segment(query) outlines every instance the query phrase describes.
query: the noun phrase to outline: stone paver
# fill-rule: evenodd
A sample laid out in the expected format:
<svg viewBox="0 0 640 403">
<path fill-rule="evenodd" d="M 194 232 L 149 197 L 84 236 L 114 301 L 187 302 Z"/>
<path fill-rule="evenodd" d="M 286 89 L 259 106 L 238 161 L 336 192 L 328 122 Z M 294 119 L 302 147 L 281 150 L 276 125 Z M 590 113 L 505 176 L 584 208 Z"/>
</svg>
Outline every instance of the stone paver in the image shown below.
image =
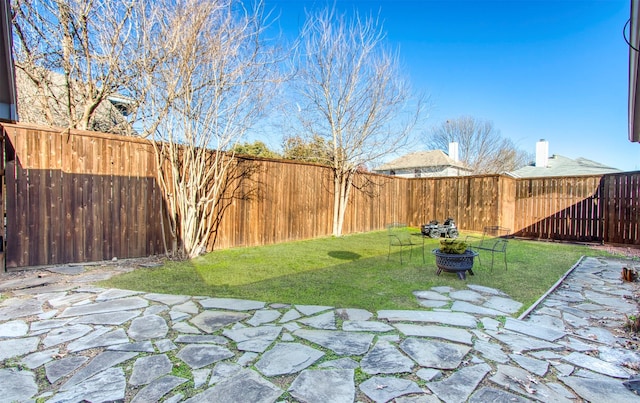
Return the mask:
<svg viewBox="0 0 640 403">
<path fill-rule="evenodd" d="M 628 389 L 639 383 L 640 352 L 629 347 L 636 345 L 621 329 L 627 315 L 639 313 L 636 298 L 640 284 L 620 281 L 621 267 L 636 267 L 634 262 L 605 258 L 583 258 L 565 281 L 524 318 L 514 316 L 523 306 L 499 290 L 467 283 L 461 290 L 446 286 L 413 290 L 419 309 L 370 311 L 319 305 L 295 305 L 238 299 L 160 294 L 93 287 L 86 282 L 108 277 L 110 273 L 91 270 L 63 269 L 48 279 L 0 280 L 3 299 L 0 304 L 0 401 L 149 401 L 182 402 L 236 401 L 263 402 L 364 401 L 406 403 L 457 402 L 592 401 L 640 402 L 640 397 Z M 54 283 L 66 279 L 63 286 Z"/>
</svg>

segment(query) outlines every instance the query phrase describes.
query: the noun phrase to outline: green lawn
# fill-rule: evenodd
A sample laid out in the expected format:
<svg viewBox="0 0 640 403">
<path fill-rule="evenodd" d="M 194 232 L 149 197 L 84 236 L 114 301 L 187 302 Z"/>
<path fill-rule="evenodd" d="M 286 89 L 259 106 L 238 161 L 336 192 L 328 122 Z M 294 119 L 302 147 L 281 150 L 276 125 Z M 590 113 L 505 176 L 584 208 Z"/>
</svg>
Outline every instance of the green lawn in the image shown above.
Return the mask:
<svg viewBox="0 0 640 403">
<path fill-rule="evenodd" d="M 427 290 L 433 286 L 446 285 L 461 289 L 470 283 L 498 288 L 524 304 L 523 310 L 534 302 L 584 255 L 591 256 L 606 255 L 606 253 L 590 249 L 586 246 L 510 239 L 508 249 L 508 270 L 505 271 L 501 255 L 497 255 L 494 271 L 489 270 L 490 255 L 483 252 L 483 266 L 474 265 L 475 276 L 467 276 L 466 282 L 459 280 L 455 274 L 446 273 L 436 276 L 435 260 L 430 251 L 438 246 L 438 240 L 427 239 L 425 243 L 425 263 L 422 263 L 422 246 L 415 247 L 410 263 L 406 251 L 404 264 L 400 265 L 398 248 L 394 249 L 388 260 L 388 237 L 385 231 L 332 238 L 325 238 L 266 246 L 229 249 L 216 251 L 190 261 L 178 262 L 169 261 L 161 268 L 141 269 L 101 282 L 102 286 L 113 287 L 151 292 L 251 299 L 272 303 L 276 302 L 298 304 L 327 305 L 338 307 L 362 308 L 371 311 L 383 309 L 412 309 L 420 308 L 411 292 L 418 290 Z M 417 235 L 415 241 L 423 242 Z"/>
</svg>

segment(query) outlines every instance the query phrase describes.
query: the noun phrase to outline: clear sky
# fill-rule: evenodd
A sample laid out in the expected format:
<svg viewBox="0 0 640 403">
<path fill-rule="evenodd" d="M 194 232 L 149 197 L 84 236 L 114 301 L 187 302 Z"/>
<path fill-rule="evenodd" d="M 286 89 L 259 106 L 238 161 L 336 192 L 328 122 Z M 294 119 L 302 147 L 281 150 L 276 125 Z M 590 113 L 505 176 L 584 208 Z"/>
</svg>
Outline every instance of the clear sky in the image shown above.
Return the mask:
<svg viewBox="0 0 640 403">
<path fill-rule="evenodd" d="M 503 136 L 510 138 L 520 148 L 533 154 L 537 140 L 542 139 L 549 141 L 549 153 L 573 158 L 584 157 L 625 171 L 640 170 L 640 145 L 627 140 L 628 48 L 622 33 L 630 12 L 630 0 L 571 1 L 519 0 L 486 1 L 386 0 L 335 0 L 338 10 L 380 15 L 389 45 L 399 48 L 404 69 L 415 90 L 428 94 L 433 104 L 427 123 L 427 128 L 448 119 L 465 115 L 490 120 Z M 312 0 L 265 0 L 265 7 L 279 16 L 276 24 L 285 36 L 294 36 L 304 21 L 306 11 L 325 6 L 328 2 Z"/>
</svg>

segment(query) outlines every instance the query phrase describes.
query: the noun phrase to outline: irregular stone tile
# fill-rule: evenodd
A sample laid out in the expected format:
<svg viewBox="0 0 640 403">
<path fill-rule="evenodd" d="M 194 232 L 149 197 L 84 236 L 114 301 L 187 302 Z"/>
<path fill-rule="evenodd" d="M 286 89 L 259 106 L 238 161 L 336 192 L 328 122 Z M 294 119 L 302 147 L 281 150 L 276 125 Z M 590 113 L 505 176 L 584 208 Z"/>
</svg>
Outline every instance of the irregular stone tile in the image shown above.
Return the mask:
<svg viewBox="0 0 640 403">
<path fill-rule="evenodd" d="M 213 333 L 222 328 L 233 323 L 236 323 L 249 317 L 248 314 L 239 312 L 217 311 L 204 311 L 190 320 L 192 323 L 206 333 Z"/>
<path fill-rule="evenodd" d="M 186 379 L 170 375 L 169 375 L 159 378 L 150 383 L 139 391 L 131 401 L 131 403 L 138 403 L 157 402 L 175 388 L 188 380 Z"/>
<path fill-rule="evenodd" d="M 440 301 L 450 301 L 451 299 L 450 297 L 434 291 L 414 291 L 413 294 L 416 298 L 429 300 Z"/>
<path fill-rule="evenodd" d="M 424 300 L 418 300 L 418 303 L 422 306 L 429 308 L 441 308 L 449 304 L 449 302 L 445 301 Z"/>
<path fill-rule="evenodd" d="M 139 297 L 129 297 L 120 299 L 112 300 L 79 306 L 74 306 L 66 308 L 58 317 L 61 318 L 88 315 L 111 312 L 125 311 L 143 308 L 149 305 L 147 301 Z"/>
<path fill-rule="evenodd" d="M 597 350 L 597 348 L 595 345 L 586 343 L 581 340 L 575 338 L 569 337 L 567 342 L 563 341 L 559 343 L 562 344 L 572 350 L 582 352 Z"/>
<path fill-rule="evenodd" d="M 564 303 L 561 303 L 555 307 L 561 311 L 571 313 L 571 314 L 581 318 L 588 319 L 591 317 L 591 314 L 576 308 L 569 306 Z"/>
<path fill-rule="evenodd" d="M 88 359 L 87 357 L 78 355 L 79 356 L 71 356 L 63 358 L 62 359 L 46 363 L 45 366 L 45 372 L 46 376 L 50 383 L 54 383 L 58 380 L 74 371 L 85 363 Z"/>
<path fill-rule="evenodd" d="M 37 350 L 40 341 L 40 337 L 28 337 L 26 338 L 20 338 L 14 339 L 0 340 L 0 362 L 10 358 L 21 356 L 31 353 Z"/>
<path fill-rule="evenodd" d="M 196 389 L 198 389 L 205 385 L 210 374 L 211 374 L 211 370 L 207 369 L 201 369 L 197 370 L 193 370 L 192 373 L 193 381 L 195 390 Z"/>
<path fill-rule="evenodd" d="M 375 376 L 359 384 L 359 387 L 362 392 L 376 403 L 387 402 L 398 397 L 411 394 L 423 394 L 424 392 L 416 383 L 409 380 L 387 377 Z"/>
<path fill-rule="evenodd" d="M 467 284 L 468 288 L 477 292 L 494 295 L 507 297 L 508 295 L 501 291 L 496 289 L 484 286 L 472 284 Z"/>
<path fill-rule="evenodd" d="M 30 369 L 33 369 L 53 360 L 53 356 L 58 354 L 59 350 L 58 348 L 51 349 L 42 351 L 38 351 L 23 357 L 20 363 Z"/>
<path fill-rule="evenodd" d="M 533 358 L 517 354 L 511 354 L 508 356 L 522 367 L 522 368 L 539 376 L 542 377 L 547 373 L 549 364 L 547 362 Z"/>
<path fill-rule="evenodd" d="M 339 355 L 362 355 L 366 353 L 371 345 L 374 335 L 370 334 L 339 331 L 313 330 L 300 329 L 295 331 L 294 335 L 317 344 L 333 351 Z"/>
<path fill-rule="evenodd" d="M 449 293 L 449 296 L 453 299 L 461 301 L 464 301 L 476 303 L 481 303 L 485 301 L 485 297 L 478 293 L 472 290 L 460 290 L 454 291 Z"/>
<path fill-rule="evenodd" d="M 119 344 L 110 346 L 106 349 L 116 351 L 144 352 L 151 353 L 155 352 L 153 345 L 150 341 L 145 341 L 141 342 L 136 342 Z"/>
<path fill-rule="evenodd" d="M 402 396 L 394 399 L 394 403 L 441 403 L 441 400 L 436 397 L 435 395 L 431 394 L 420 394 L 422 395 Z"/>
<path fill-rule="evenodd" d="M 67 349 L 71 352 L 75 352 L 98 347 L 106 347 L 125 343 L 129 343 L 129 339 L 123 329 L 120 328 L 107 333 L 99 332 L 94 332 L 84 337 L 78 339 L 68 344 Z"/>
<path fill-rule="evenodd" d="M 486 330 L 486 334 L 508 345 L 513 352 L 522 352 L 540 350 L 556 350 L 564 348 L 563 346 L 517 333 L 505 331 L 499 332 Z"/>
<path fill-rule="evenodd" d="M 172 327 L 172 329 L 176 331 L 181 333 L 194 334 L 201 334 L 202 332 L 194 326 L 187 324 L 189 323 L 182 322 L 178 322 L 180 323 L 175 323 Z"/>
<path fill-rule="evenodd" d="M 354 401 L 355 395 L 354 371 L 345 369 L 335 369 L 333 370 L 304 370 L 296 378 L 288 389 L 289 393 L 296 399 L 303 402 L 317 402 L 350 403 Z"/>
<path fill-rule="evenodd" d="M 552 402 L 575 403 L 575 398 L 566 396 L 566 391 L 558 391 L 557 388 L 552 388 L 541 382 L 535 380 L 532 375 L 523 369 L 507 365 L 498 364 L 496 373 L 489 379 L 494 383 L 503 387 L 509 390 L 513 390 L 522 394 L 533 400 L 539 400 L 545 402 Z"/>
<path fill-rule="evenodd" d="M 384 319 L 389 321 L 410 322 L 427 322 L 461 327 L 476 328 L 477 324 L 477 320 L 472 316 L 466 313 L 452 312 L 418 311 L 406 310 L 383 310 L 378 312 L 378 319 Z"/>
<path fill-rule="evenodd" d="M 290 332 L 294 332 L 300 329 L 302 327 L 295 322 L 288 322 L 290 323 L 285 323 L 282 325 L 284 329 L 288 330 Z"/>
<path fill-rule="evenodd" d="M 573 376 L 561 377 L 558 379 L 573 390 L 583 399 L 590 402 L 608 402 L 625 403 L 638 402 L 638 396 L 624 387 L 620 381 L 604 379 L 590 379 Z"/>
<path fill-rule="evenodd" d="M 604 344 L 615 345 L 619 339 L 609 331 L 607 329 L 595 327 L 590 327 L 586 328 L 581 328 L 576 330 L 575 333 L 587 339 L 590 339 Z"/>
<path fill-rule="evenodd" d="M 185 403 L 233 402 L 238 400 L 238 396 L 242 396 L 242 400 L 248 402 L 273 403 L 282 395 L 283 391 L 273 384 L 264 379 L 253 370 L 245 369 L 235 375 L 221 382 L 201 393 L 185 401 Z"/>
<path fill-rule="evenodd" d="M 539 351 L 531 352 L 530 355 L 536 358 L 546 360 L 558 360 L 562 359 L 563 356 L 556 353 L 552 351 L 546 351 L 542 350 L 544 351 Z"/>
<path fill-rule="evenodd" d="M 356 320 L 347 320 L 343 322 L 342 331 L 359 332 L 386 332 L 394 330 L 393 327 L 381 322 L 372 321 Z"/>
<path fill-rule="evenodd" d="M 565 331 L 560 331 L 556 329 L 548 328 L 538 325 L 533 326 L 528 322 L 523 321 L 512 318 L 507 318 L 504 328 L 510 330 L 551 342 L 558 340 L 566 335 Z"/>
<path fill-rule="evenodd" d="M 49 347 L 70 341 L 82 337 L 94 329 L 90 326 L 81 324 L 76 324 L 62 327 L 51 330 L 43 340 L 43 344 L 45 347 Z"/>
<path fill-rule="evenodd" d="M 89 293 L 81 293 L 76 292 L 57 296 L 46 300 L 49 305 L 54 308 L 57 309 L 61 307 L 73 305 L 79 303 L 90 303 L 92 298 L 96 295 Z"/>
<path fill-rule="evenodd" d="M 362 309 L 358 309 L 349 308 L 345 309 L 339 309 L 336 311 L 339 316 L 345 320 L 358 321 L 367 321 L 372 318 L 373 314 L 369 311 Z"/>
<path fill-rule="evenodd" d="M 437 287 L 432 287 L 431 290 L 442 294 L 443 293 L 449 293 L 455 290 L 455 289 L 449 286 L 435 286 Z"/>
<path fill-rule="evenodd" d="M 284 323 L 292 321 L 298 319 L 302 316 L 299 312 L 294 309 L 290 309 L 290 310 L 286 312 L 280 320 L 279 323 Z"/>
<path fill-rule="evenodd" d="M 295 306 L 297 310 L 297 311 L 301 313 L 306 316 L 310 316 L 326 310 L 332 309 L 334 308 L 329 306 L 311 305 L 297 305 Z"/>
<path fill-rule="evenodd" d="M 72 319 L 46 319 L 48 320 L 43 320 L 35 322 L 30 322 L 30 329 L 31 333 L 38 333 L 38 334 L 42 331 L 47 331 L 51 329 L 56 328 L 62 327 L 70 323 Z"/>
<path fill-rule="evenodd" d="M 132 373 L 129 380 L 129 383 L 136 386 L 149 384 L 156 379 L 168 374 L 172 371 L 173 365 L 169 359 L 164 353 L 160 355 L 155 355 L 138 358 L 134 363 Z"/>
<path fill-rule="evenodd" d="M 77 275 L 85 272 L 85 270 L 83 266 L 75 265 L 70 265 L 66 266 L 59 266 L 50 268 L 46 268 L 47 271 L 59 274 L 70 275 Z"/>
<path fill-rule="evenodd" d="M 245 322 L 252 326 L 259 326 L 263 324 L 274 322 L 281 317 L 281 313 L 275 310 L 271 310 L 267 309 L 268 310 L 260 310 L 255 312 L 252 318 Z"/>
<path fill-rule="evenodd" d="M 527 323 L 539 325 L 543 327 L 557 330 L 562 332 L 566 331 L 564 322 L 561 318 L 548 315 L 536 314 L 538 315 L 531 315 Z M 576 318 L 580 320 L 584 320 L 579 318 L 574 316 Z M 566 313 L 565 313 L 565 315 L 571 315 Z"/>
<path fill-rule="evenodd" d="M 318 365 L 318 368 L 325 368 L 346 369 L 357 369 L 360 365 L 359 363 L 350 358 L 342 358 L 338 359 L 324 362 Z"/>
<path fill-rule="evenodd" d="M 485 340 L 477 339 L 474 344 L 474 349 L 487 359 L 495 362 L 502 363 L 506 363 L 509 359 L 506 353 L 504 353 L 500 345 L 495 343 L 491 343 Z"/>
<path fill-rule="evenodd" d="M 117 289 L 109 289 L 102 292 L 97 295 L 95 299 L 96 302 L 109 300 L 128 297 L 140 294 L 143 292 L 137 291 Z"/>
<path fill-rule="evenodd" d="M 64 384 L 60 387 L 59 391 L 70 391 L 77 388 L 76 386 L 88 379 L 99 373 L 109 369 L 136 356 L 137 354 L 133 352 L 106 351 L 101 353 L 92 359 L 91 362 L 77 372 Z"/>
<path fill-rule="evenodd" d="M 21 320 L 14 320 L 4 323 L 0 323 L 0 338 L 10 338 L 21 337 L 26 335 L 29 329 L 27 323 Z"/>
<path fill-rule="evenodd" d="M 265 353 L 255 365 L 260 372 L 266 376 L 273 376 L 297 373 L 310 366 L 325 354 L 320 351 L 298 343 L 278 343 L 270 350 Z"/>
<path fill-rule="evenodd" d="M 211 364 L 234 356 L 234 353 L 222 346 L 207 344 L 192 344 L 186 346 L 179 351 L 176 355 L 179 358 L 193 369 L 198 369 Z"/>
<path fill-rule="evenodd" d="M 554 297 L 563 301 L 571 303 L 578 303 L 584 301 L 585 299 L 582 294 L 576 291 L 568 291 L 564 290 L 566 291 L 562 291 L 556 292 L 554 293 Z"/>
<path fill-rule="evenodd" d="M 154 293 L 150 293 L 143 296 L 145 299 L 160 303 L 166 305 L 170 306 L 184 303 L 191 299 L 189 296 L 180 295 L 162 294 Z"/>
<path fill-rule="evenodd" d="M 241 351 L 249 351 L 261 353 L 265 351 L 277 338 L 280 334 L 282 327 L 270 326 L 261 326 L 259 327 L 247 328 L 232 330 L 224 330 L 223 335 L 231 339 L 237 343 L 237 349 Z"/>
<path fill-rule="evenodd" d="M 47 400 L 47 402 L 55 403 L 60 402 L 74 402 L 78 401 L 101 402 L 120 401 L 124 399 L 125 395 L 126 382 L 124 372 L 121 368 L 109 368 L 88 379 L 82 381 L 70 389 L 66 389 L 60 393 L 55 394 L 52 399 Z"/>
<path fill-rule="evenodd" d="M 570 376 L 574 372 L 575 368 L 574 366 L 568 364 L 564 364 L 555 362 L 551 362 L 551 363 L 558 373 L 558 376 Z"/>
<path fill-rule="evenodd" d="M 447 378 L 441 381 L 431 382 L 427 384 L 428 388 L 435 393 L 438 397 L 446 402 L 465 402 L 478 385 L 492 368 L 487 364 L 480 364 L 472 366 L 460 368 Z"/>
<path fill-rule="evenodd" d="M 176 311 L 170 311 L 169 314 L 171 321 L 176 322 L 182 321 L 191 317 L 191 315 L 184 312 Z"/>
<path fill-rule="evenodd" d="M 161 313 L 169 310 L 168 306 L 157 304 L 153 305 L 152 305 L 145 309 L 143 315 L 157 315 Z M 189 315 L 182 313 L 185 317 Z"/>
<path fill-rule="evenodd" d="M 234 311 L 247 311 L 263 309 L 265 305 L 264 302 L 249 300 L 226 298 L 208 298 L 199 301 L 201 306 L 206 309 L 222 309 Z"/>
<path fill-rule="evenodd" d="M 414 336 L 436 338 L 471 345 L 472 343 L 472 336 L 467 330 L 450 327 L 427 325 L 401 324 L 395 324 L 394 326 L 401 332 L 407 336 Z"/>
<path fill-rule="evenodd" d="M 211 372 L 211 377 L 209 383 L 210 385 L 218 383 L 235 375 L 243 369 L 242 366 L 236 363 L 220 362 L 216 364 Z"/>
<path fill-rule="evenodd" d="M 499 403 L 523 403 L 530 402 L 530 400 L 506 391 L 489 387 L 482 387 L 472 394 L 469 399 L 469 403 L 484 403 L 488 402 Z"/>
<path fill-rule="evenodd" d="M 611 377 L 627 379 L 631 375 L 627 371 L 613 364 L 588 355 L 577 352 L 572 352 L 572 353 L 562 358 L 566 361 L 574 365 L 594 371 Z"/>
<path fill-rule="evenodd" d="M 522 308 L 523 304 L 517 301 L 508 298 L 497 296 L 493 296 L 488 299 L 483 305 L 488 308 L 493 309 L 504 312 L 508 314 L 513 314 Z"/>
<path fill-rule="evenodd" d="M 640 353 L 632 350 L 620 348 L 616 348 L 608 346 L 602 346 L 598 347 L 599 353 L 598 358 L 605 361 L 619 365 L 631 364 L 640 366 Z"/>
<path fill-rule="evenodd" d="M 192 301 L 190 300 L 186 302 L 185 303 L 173 306 L 172 309 L 173 310 L 190 314 L 194 315 L 199 313 L 199 309 L 198 306 Z"/>
<path fill-rule="evenodd" d="M 333 311 L 307 318 L 301 319 L 300 318 L 299 322 L 306 325 L 317 329 L 332 330 L 336 330 L 336 320 L 335 315 Z"/>
<path fill-rule="evenodd" d="M 164 338 L 169 330 L 165 320 L 161 317 L 156 315 L 148 315 L 146 316 L 138 317 L 133 320 L 128 330 L 128 335 L 136 341 L 140 341 L 158 338 Z"/>
<path fill-rule="evenodd" d="M 485 317 L 481 319 L 482 327 L 486 330 L 490 330 L 497 331 L 500 326 L 501 328 L 502 324 L 502 323 L 492 318 L 487 318 Z"/>
<path fill-rule="evenodd" d="M 362 359 L 360 363 L 363 372 L 371 375 L 380 374 L 394 374 L 411 372 L 414 362 L 404 355 L 393 345 L 385 341 L 381 341 L 376 344 Z"/>
<path fill-rule="evenodd" d="M 209 343 L 214 344 L 224 345 L 228 344 L 228 340 L 224 337 L 216 335 L 180 335 L 174 340 L 176 343 L 195 344 Z"/>
<path fill-rule="evenodd" d="M 171 340 L 167 339 L 162 339 L 160 340 L 156 340 L 155 343 L 156 347 L 160 353 L 162 353 L 170 351 L 177 349 L 177 347 Z"/>
<path fill-rule="evenodd" d="M 567 312 L 563 312 L 563 319 L 570 325 L 575 328 L 576 327 L 586 327 L 590 324 L 588 320 L 578 317 Z"/>
<path fill-rule="evenodd" d="M 456 301 L 452 304 L 451 309 L 452 311 L 469 313 L 472 314 L 487 316 L 504 316 L 505 313 L 497 310 L 488 308 L 464 301 Z"/>
<path fill-rule="evenodd" d="M 121 325 L 136 317 L 140 315 L 142 311 L 138 310 L 132 310 L 130 311 L 108 312 L 109 313 L 95 314 L 87 315 L 78 317 L 72 320 L 72 323 L 85 324 L 108 325 Z"/>
<path fill-rule="evenodd" d="M 42 314 L 43 312 L 42 307 L 43 303 L 34 299 L 30 299 L 26 300 L 17 298 L 13 298 L 4 301 L 3 305 L 0 309 L 0 321 L 5 321 L 18 318 Z"/>
<path fill-rule="evenodd" d="M 464 357 L 472 348 L 463 345 L 416 338 L 411 337 L 406 339 L 400 344 L 400 348 L 421 366 L 442 369 L 455 369 L 460 365 Z"/>
<path fill-rule="evenodd" d="M 7 402 L 23 402 L 30 401 L 38 392 L 38 387 L 35 381 L 35 374 L 30 371 L 22 371 L 15 369 L 4 369 L 0 368 L 0 400 Z"/>
<path fill-rule="evenodd" d="M 442 371 L 436 369 L 430 368 L 422 368 L 416 372 L 416 375 L 423 380 L 428 382 L 433 380 L 435 379 L 439 379 L 442 375 Z"/>
</svg>

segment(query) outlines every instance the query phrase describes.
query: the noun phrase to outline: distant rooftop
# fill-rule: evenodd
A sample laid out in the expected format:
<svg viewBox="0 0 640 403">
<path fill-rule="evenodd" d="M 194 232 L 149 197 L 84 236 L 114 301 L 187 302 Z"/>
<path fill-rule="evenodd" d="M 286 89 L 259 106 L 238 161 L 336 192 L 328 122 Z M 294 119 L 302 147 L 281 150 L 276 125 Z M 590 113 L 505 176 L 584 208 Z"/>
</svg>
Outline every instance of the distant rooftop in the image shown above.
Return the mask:
<svg viewBox="0 0 640 403">
<path fill-rule="evenodd" d="M 554 155 L 549 157 L 546 166 L 536 166 L 533 164 L 523 167 L 507 174 L 516 178 L 543 177 L 566 176 L 587 175 L 596 175 L 621 172 L 621 170 L 616 168 L 610 167 L 588 159 L 582 158 L 572 159 L 559 155 Z"/>
<path fill-rule="evenodd" d="M 408 154 L 391 161 L 375 168 L 374 171 L 380 171 L 421 168 L 425 167 L 446 166 L 455 167 L 463 169 L 468 169 L 462 162 L 452 159 L 443 150 L 433 150 L 429 151 L 421 151 Z"/>
</svg>

